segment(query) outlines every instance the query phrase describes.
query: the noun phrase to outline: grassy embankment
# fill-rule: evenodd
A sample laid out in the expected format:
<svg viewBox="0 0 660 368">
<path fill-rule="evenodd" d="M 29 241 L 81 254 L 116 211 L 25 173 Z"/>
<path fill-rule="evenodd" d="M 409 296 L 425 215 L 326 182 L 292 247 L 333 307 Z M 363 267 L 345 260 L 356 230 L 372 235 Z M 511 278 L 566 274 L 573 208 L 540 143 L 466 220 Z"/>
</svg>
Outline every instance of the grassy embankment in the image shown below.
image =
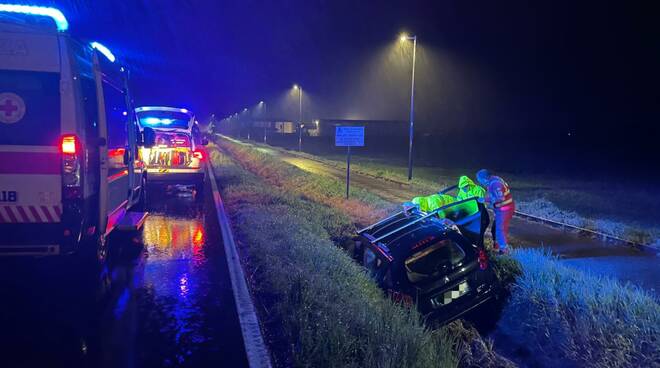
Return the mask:
<svg viewBox="0 0 660 368">
<path fill-rule="evenodd" d="M 658 340 L 660 321 L 659 307 L 656 300 L 640 289 L 608 279 L 594 276 L 562 266 L 550 256 L 539 251 L 528 250 L 514 252 L 513 257 L 522 266 L 523 272 L 514 286 L 511 300 L 505 309 L 500 326 L 512 340 L 524 346 L 536 360 L 550 365 L 552 360 L 562 359 L 566 362 L 592 367 L 648 365 L 656 364 L 660 358 L 660 349 Z M 323 203 L 351 216 L 353 222 L 358 222 L 370 211 L 379 209 L 384 212 L 388 205 L 365 192 L 360 192 L 352 207 L 336 206 L 343 195 L 342 184 L 327 178 L 322 178 L 301 171 L 251 147 L 222 140 L 219 144 L 245 167 L 267 181 L 271 186 L 309 199 L 314 202 Z M 515 260 L 502 258 L 499 263 L 515 267 Z M 350 211 L 363 206 L 369 210 Z M 325 188 L 319 194 L 315 190 L 320 187 Z M 309 184 L 320 181 L 325 184 Z M 504 267 L 505 271 L 513 267 Z"/>
<path fill-rule="evenodd" d="M 274 353 L 276 366 L 329 367 L 457 367 L 457 356 L 452 347 L 455 343 L 446 330 L 429 331 L 416 312 L 386 299 L 358 265 L 340 249 L 334 246 L 333 240 L 349 236 L 353 229 L 352 221 L 337 210 L 279 188 L 238 166 L 217 150 L 211 150 L 211 159 L 221 183 L 223 196 L 231 217 L 243 260 L 247 267 L 253 290 L 257 296 L 261 318 L 265 323 L 268 341 Z M 298 182 L 304 188 L 306 183 Z"/>
<path fill-rule="evenodd" d="M 660 199 L 655 191 L 641 183 L 619 183 L 597 178 L 589 181 L 543 175 L 526 175 L 515 173 L 500 173 L 511 185 L 517 201 L 518 210 L 533 215 L 601 232 L 638 243 L 650 245 L 660 249 L 660 228 L 655 220 L 660 216 Z M 476 168 L 461 170 L 449 170 L 427 167 L 416 167 L 411 185 L 413 190 L 420 193 L 437 191 L 438 187 L 454 185 L 457 177 L 467 174 L 473 177 Z M 407 183 L 407 169 L 405 164 L 383 159 L 372 159 L 357 155 L 352 158 L 351 167 L 356 171 L 380 178 Z M 337 167 L 345 167 L 345 158 L 336 155 L 324 156 L 315 156 L 302 153 L 306 157 L 320 160 Z"/>
</svg>

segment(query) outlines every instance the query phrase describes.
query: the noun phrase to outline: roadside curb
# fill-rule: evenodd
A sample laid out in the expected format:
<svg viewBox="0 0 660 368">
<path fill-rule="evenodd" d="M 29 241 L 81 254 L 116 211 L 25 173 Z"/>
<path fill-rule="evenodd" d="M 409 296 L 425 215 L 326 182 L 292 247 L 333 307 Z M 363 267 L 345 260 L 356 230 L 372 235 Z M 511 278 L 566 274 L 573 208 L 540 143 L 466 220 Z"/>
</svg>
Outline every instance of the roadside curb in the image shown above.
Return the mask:
<svg viewBox="0 0 660 368">
<path fill-rule="evenodd" d="M 212 189 L 214 202 L 223 240 L 236 308 L 239 319 L 242 334 L 248 362 L 250 368 L 272 368 L 269 352 L 264 342 L 259 321 L 256 312 L 247 284 L 234 239 L 228 217 L 224 208 L 223 202 L 219 192 L 217 183 L 211 163 L 207 163 L 207 170 Z"/>
</svg>

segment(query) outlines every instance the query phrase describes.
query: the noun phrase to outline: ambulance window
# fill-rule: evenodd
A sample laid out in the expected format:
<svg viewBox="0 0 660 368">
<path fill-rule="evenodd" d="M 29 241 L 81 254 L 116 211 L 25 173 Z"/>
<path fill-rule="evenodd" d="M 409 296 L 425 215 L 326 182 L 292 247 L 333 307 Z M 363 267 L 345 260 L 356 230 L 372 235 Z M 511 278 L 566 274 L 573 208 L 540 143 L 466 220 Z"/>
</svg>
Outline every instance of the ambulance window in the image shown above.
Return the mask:
<svg viewBox="0 0 660 368">
<path fill-rule="evenodd" d="M 60 75 L 56 73 L 23 71 L 0 70 L 0 144 L 7 145 L 56 145 L 60 135 L 60 96 L 59 87 Z"/>
<path fill-rule="evenodd" d="M 104 81 L 103 86 L 107 123 L 107 130 L 108 140 L 107 138 L 108 149 L 125 148 L 128 143 L 127 122 L 128 118 L 127 117 L 128 111 L 126 107 L 126 103 L 123 91 L 122 91 L 115 86 Z"/>
<path fill-rule="evenodd" d="M 82 77 L 81 82 L 83 104 L 85 115 L 85 130 L 88 142 L 94 142 L 98 137 L 98 109 L 96 95 L 96 87 L 94 79 Z"/>
</svg>

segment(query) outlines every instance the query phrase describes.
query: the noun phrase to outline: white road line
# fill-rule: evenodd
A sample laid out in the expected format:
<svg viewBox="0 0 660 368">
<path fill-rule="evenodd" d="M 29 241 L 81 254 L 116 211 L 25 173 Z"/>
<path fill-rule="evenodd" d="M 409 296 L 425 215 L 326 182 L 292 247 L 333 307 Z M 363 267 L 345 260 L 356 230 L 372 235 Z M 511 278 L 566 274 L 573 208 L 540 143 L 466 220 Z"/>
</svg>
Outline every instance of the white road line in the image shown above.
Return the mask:
<svg viewBox="0 0 660 368">
<path fill-rule="evenodd" d="M 223 239 L 224 248 L 227 260 L 233 293 L 242 333 L 248 362 L 251 368 L 272 367 L 269 351 L 265 345 L 256 311 L 252 301 L 241 264 L 228 217 L 225 211 L 211 163 L 208 161 L 207 168 L 208 176 L 211 183 L 214 201 Z"/>
</svg>

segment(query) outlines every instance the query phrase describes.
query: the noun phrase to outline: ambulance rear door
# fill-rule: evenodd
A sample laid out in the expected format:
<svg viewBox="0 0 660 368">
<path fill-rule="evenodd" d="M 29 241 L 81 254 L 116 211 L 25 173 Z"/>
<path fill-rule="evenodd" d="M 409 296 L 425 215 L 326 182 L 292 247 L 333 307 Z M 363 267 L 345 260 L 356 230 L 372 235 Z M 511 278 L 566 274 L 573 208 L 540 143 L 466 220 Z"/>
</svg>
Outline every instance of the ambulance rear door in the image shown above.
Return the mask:
<svg viewBox="0 0 660 368">
<path fill-rule="evenodd" d="M 57 34 L 31 32 L 11 23 L 0 22 L 0 224 L 59 223 L 62 210 L 61 200 L 62 182 L 59 149 L 61 133 L 60 55 Z"/>
</svg>

